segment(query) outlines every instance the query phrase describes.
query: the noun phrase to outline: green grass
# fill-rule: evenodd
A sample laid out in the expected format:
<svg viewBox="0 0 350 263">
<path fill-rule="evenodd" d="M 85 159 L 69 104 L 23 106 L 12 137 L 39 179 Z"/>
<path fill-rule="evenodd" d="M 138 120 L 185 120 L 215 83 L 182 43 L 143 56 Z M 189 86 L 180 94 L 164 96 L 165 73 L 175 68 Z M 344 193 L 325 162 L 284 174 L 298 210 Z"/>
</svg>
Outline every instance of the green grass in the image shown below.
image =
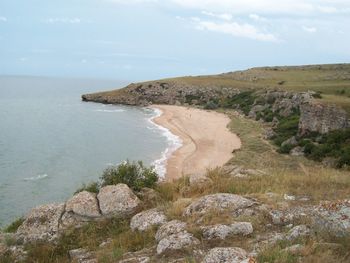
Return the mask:
<svg viewBox="0 0 350 263">
<path fill-rule="evenodd" d="M 3 230 L 5 231 L 3 232 L 12 233 L 16 232 L 20 225 L 24 222 L 24 218 L 22 217 L 19 218 L 14 221 Z"/>
</svg>

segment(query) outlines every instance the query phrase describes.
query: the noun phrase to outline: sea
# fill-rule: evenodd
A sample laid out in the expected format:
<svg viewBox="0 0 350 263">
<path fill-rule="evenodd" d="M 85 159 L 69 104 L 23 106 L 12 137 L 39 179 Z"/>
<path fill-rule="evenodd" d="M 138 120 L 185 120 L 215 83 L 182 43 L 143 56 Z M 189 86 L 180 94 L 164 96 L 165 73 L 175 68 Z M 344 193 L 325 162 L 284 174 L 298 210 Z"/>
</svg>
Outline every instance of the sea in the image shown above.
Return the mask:
<svg viewBox="0 0 350 263">
<path fill-rule="evenodd" d="M 43 204 L 61 202 L 68 199 L 82 184 L 99 180 L 103 170 L 111 166 L 120 164 L 126 160 L 133 161 L 142 160 L 146 165 L 153 166 L 159 175 L 160 179 L 164 178 L 166 161 L 173 151 L 181 145 L 180 139 L 168 130 L 151 122 L 154 117 L 161 115 L 160 111 L 148 108 L 116 105 L 108 105 L 81 101 L 82 94 L 124 87 L 128 82 L 113 80 L 67 79 L 38 77 L 0 76 L 0 228 L 5 226 L 17 218 L 23 216 L 36 206 Z"/>
</svg>

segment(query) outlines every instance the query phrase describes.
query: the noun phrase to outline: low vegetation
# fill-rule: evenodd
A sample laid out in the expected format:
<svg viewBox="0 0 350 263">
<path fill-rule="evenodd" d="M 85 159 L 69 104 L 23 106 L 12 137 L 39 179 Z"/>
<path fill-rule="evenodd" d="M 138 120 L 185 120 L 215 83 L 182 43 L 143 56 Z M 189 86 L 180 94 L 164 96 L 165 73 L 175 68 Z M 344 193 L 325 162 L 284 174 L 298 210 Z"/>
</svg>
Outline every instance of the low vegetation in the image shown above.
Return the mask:
<svg viewBox="0 0 350 263">
<path fill-rule="evenodd" d="M 135 162 L 131 162 L 128 160 L 121 164 L 114 166 L 109 167 L 104 170 L 100 178 L 100 182 L 92 182 L 88 184 L 83 184 L 75 193 L 86 191 L 94 193 L 98 193 L 100 188 L 107 185 L 113 185 L 121 183 L 127 184 L 131 188 L 135 191 L 140 191 L 143 187 L 154 188 L 158 180 L 158 176 L 153 167 L 145 167 L 142 161 Z"/>
<path fill-rule="evenodd" d="M 127 184 L 131 188 L 136 191 L 138 191 L 145 187 L 152 188 L 154 187 L 158 179 L 157 173 L 155 171 L 153 167 L 145 167 L 142 161 L 132 162 L 127 161 L 115 167 L 110 167 L 105 170 L 101 176 L 102 186 L 111 185 L 122 183 Z"/>
<path fill-rule="evenodd" d="M 23 223 L 24 219 L 25 218 L 21 217 L 19 218 L 14 221 L 4 229 L 4 232 L 11 233 L 12 233 L 16 232 L 20 225 Z"/>
</svg>

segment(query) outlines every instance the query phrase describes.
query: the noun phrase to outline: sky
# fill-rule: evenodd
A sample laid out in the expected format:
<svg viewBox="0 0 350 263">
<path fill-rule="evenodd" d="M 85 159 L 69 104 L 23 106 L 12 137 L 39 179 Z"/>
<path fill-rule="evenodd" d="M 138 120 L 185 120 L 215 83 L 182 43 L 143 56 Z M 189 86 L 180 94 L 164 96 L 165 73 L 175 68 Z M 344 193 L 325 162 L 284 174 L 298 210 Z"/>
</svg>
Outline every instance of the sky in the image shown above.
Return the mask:
<svg viewBox="0 0 350 263">
<path fill-rule="evenodd" d="M 344 0 L 58 0 L 0 0 L 0 75 L 25 75 L 67 77 L 102 78 L 137 81 L 187 75 L 206 75 L 245 69 L 258 66 L 293 65 L 350 62 L 350 0 Z"/>
</svg>

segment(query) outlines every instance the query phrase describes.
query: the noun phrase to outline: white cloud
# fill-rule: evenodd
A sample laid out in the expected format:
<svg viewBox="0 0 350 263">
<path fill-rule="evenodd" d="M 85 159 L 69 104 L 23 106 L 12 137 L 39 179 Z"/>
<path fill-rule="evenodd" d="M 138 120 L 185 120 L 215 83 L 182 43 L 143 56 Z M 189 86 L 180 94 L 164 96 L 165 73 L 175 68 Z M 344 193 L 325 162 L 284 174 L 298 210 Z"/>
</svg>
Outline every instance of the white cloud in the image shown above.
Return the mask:
<svg viewBox="0 0 350 263">
<path fill-rule="evenodd" d="M 283 0 L 246 0 L 242 1 L 236 0 L 169 0 L 172 2 L 183 7 L 201 10 L 206 10 L 212 12 L 227 12 L 233 14 L 249 14 L 253 13 L 264 14 L 275 14 L 279 15 L 283 14 L 298 15 L 296 16 L 318 13 L 325 13 L 350 12 L 350 1 L 340 0 Z"/>
<path fill-rule="evenodd" d="M 249 17 L 250 19 L 261 22 L 266 22 L 267 20 L 267 19 L 256 14 L 250 14 Z"/>
<path fill-rule="evenodd" d="M 225 13 L 220 14 L 204 11 L 200 12 L 204 15 L 220 19 L 229 21 L 232 20 L 233 16 L 231 14 Z"/>
<path fill-rule="evenodd" d="M 317 32 L 317 28 L 313 27 L 302 26 L 302 29 L 307 32 L 312 33 L 313 33 Z"/>
<path fill-rule="evenodd" d="M 8 20 L 6 17 L 2 16 L 0 16 L 0 22 L 7 22 Z"/>
<path fill-rule="evenodd" d="M 156 3 L 159 1 L 157 0 L 109 0 L 107 1 L 121 4 L 133 4 L 148 3 Z"/>
<path fill-rule="evenodd" d="M 53 24 L 61 23 L 66 24 L 78 24 L 82 22 L 83 21 L 79 18 L 69 18 L 64 17 L 60 18 L 49 18 L 45 20 L 46 23 Z"/>
<path fill-rule="evenodd" d="M 232 36 L 245 38 L 262 41 L 273 42 L 279 42 L 278 38 L 272 34 L 259 31 L 255 26 L 248 24 L 240 24 L 236 22 L 221 22 L 205 21 L 199 20 L 201 21 L 195 22 L 195 28 L 199 30 L 204 30 L 222 33 L 232 35 Z"/>
</svg>

